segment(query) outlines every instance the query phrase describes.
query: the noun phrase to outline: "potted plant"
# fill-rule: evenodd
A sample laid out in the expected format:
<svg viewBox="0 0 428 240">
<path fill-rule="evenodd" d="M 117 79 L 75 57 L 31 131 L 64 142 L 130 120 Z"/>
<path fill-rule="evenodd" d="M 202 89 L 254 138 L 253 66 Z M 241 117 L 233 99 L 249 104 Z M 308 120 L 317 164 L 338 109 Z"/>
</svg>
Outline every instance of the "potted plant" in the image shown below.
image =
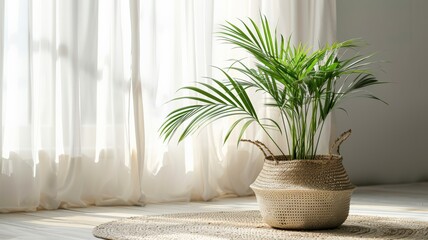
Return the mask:
<svg viewBox="0 0 428 240">
<path fill-rule="evenodd" d="M 291 229 L 317 229 L 337 227 L 345 221 L 348 215 L 350 199 L 354 187 L 350 182 L 342 163 L 340 153 L 335 154 L 331 151 L 322 155 L 317 152 L 322 129 L 328 116 L 342 101 L 350 96 L 362 96 L 380 100 L 374 96 L 366 92 L 365 88 L 380 83 L 369 71 L 371 64 L 368 60 L 371 56 L 365 56 L 344 54 L 343 50 L 358 48 L 358 41 L 352 40 L 325 45 L 317 50 L 312 50 L 302 44 L 291 46 L 290 41 L 271 29 L 266 17 L 261 16 L 261 28 L 251 18 L 247 24 L 242 20 L 240 26 L 228 22 L 222 26 L 219 35 L 220 39 L 238 48 L 246 50 L 253 58 L 253 63 L 247 64 L 237 59 L 228 70 L 219 69 L 224 76 L 224 80 L 212 79 L 212 84 L 200 82 L 193 86 L 182 87 L 188 95 L 177 97 L 173 100 L 190 100 L 192 104 L 176 109 L 169 113 L 160 129 L 160 135 L 167 141 L 177 134 L 179 142 L 199 129 L 221 118 L 235 118 L 224 137 L 226 142 L 234 130 L 239 131 L 237 141 L 252 142 L 262 150 L 265 156 L 264 166 L 257 179 L 251 186 L 256 195 L 264 221 L 273 227 Z M 275 156 L 261 141 L 242 139 L 247 128 L 253 124 L 257 125 L 269 138 L 280 154 Z M 279 118 L 260 117 L 253 102 L 266 99 L 251 99 L 250 92 L 263 92 L 267 97 L 264 106 L 278 112 Z M 285 146 L 281 146 L 272 135 L 272 131 L 278 131 L 286 140 Z M 350 135 L 350 130 L 339 137 L 332 148 L 337 148 Z M 231 72 L 235 72 L 240 77 L 233 77 Z"/>
</svg>

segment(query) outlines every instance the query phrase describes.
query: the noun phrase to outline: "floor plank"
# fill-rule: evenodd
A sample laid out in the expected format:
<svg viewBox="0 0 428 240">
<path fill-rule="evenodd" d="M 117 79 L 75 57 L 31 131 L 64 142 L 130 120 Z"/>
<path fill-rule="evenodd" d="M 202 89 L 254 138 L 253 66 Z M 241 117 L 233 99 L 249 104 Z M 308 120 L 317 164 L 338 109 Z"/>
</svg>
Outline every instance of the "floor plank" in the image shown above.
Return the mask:
<svg viewBox="0 0 428 240">
<path fill-rule="evenodd" d="M 255 197 L 245 197 L 241 198 L 221 198 L 206 202 L 174 203 L 149 204 L 143 207 L 120 206 L 116 207 L 96 207 L 67 209 L 21 213 L 0 214 L 0 239 L 4 240 L 53 239 L 75 240 L 80 239 L 97 239 L 92 236 L 92 228 L 99 224 L 120 218 L 143 215 L 152 215 L 173 213 L 194 212 L 225 211 L 254 210 L 258 209 Z M 422 183 L 360 187 L 354 192 L 351 203 L 350 214 L 396 217 L 418 220 L 428 221 L 428 182 Z"/>
</svg>

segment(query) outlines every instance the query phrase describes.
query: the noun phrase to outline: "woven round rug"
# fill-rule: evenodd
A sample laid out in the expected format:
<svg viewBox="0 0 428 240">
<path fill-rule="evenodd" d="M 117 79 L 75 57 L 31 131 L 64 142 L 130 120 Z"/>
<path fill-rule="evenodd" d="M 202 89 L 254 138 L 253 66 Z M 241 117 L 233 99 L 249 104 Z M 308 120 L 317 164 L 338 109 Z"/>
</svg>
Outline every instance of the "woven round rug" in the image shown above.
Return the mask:
<svg viewBox="0 0 428 240">
<path fill-rule="evenodd" d="M 428 222 L 420 221 L 411 221 L 403 219 L 380 217 L 354 215 L 350 215 L 344 224 L 338 228 L 327 230 L 305 231 L 294 231 L 275 229 L 263 223 L 259 211 L 236 211 L 232 212 L 218 212 L 196 213 L 174 214 L 151 216 L 143 216 L 120 219 L 116 221 L 109 222 L 95 227 L 93 231 L 94 236 L 105 239 L 128 239 L 132 240 L 149 239 L 178 239 L 182 240 L 189 239 L 201 240 L 208 239 L 249 239 L 254 240 L 258 239 L 262 240 L 279 239 L 428 239 Z"/>
</svg>

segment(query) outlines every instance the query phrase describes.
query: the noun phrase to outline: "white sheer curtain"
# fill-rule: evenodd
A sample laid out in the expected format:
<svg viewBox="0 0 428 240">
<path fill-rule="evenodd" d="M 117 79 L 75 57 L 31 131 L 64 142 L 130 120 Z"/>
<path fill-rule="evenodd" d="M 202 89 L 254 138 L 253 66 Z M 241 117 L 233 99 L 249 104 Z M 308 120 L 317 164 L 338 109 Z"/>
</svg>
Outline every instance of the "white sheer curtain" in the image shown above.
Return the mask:
<svg viewBox="0 0 428 240">
<path fill-rule="evenodd" d="M 292 34 L 293 43 L 302 41 L 314 46 L 332 41 L 335 37 L 335 0 L 316 1 L 304 0 L 267 1 L 255 0 L 140 0 L 123 1 L 117 0 L 90 1 L 82 0 L 0 0 L 0 123 L 1 127 L 0 150 L 0 212 L 93 205 L 138 204 L 144 202 L 207 199 L 228 195 L 247 195 L 252 193 L 248 187 L 262 167 L 262 155 L 255 147 L 241 144 L 238 149 L 233 141 L 222 145 L 226 121 L 219 122 L 179 145 L 174 142 L 164 143 L 159 139 L 157 131 L 166 114 L 177 105 L 165 103 L 172 98 L 179 87 L 190 84 L 197 80 L 208 81 L 202 77 L 219 77 L 210 65 L 224 67 L 228 65 L 227 59 L 246 57 L 245 53 L 230 50 L 230 46 L 220 45 L 213 34 L 224 21 L 250 17 L 257 19 L 260 12 L 268 17 L 284 35 Z M 246 137 L 268 142 L 260 131 L 249 129 Z M 324 139 L 328 142 L 330 129 L 328 124 Z"/>
<path fill-rule="evenodd" d="M 86 206 L 92 204 L 102 205 L 121 204 L 139 204 L 141 195 L 138 165 L 136 154 L 136 143 L 130 68 L 131 57 L 130 40 L 130 14 L 128 1 L 42 0 L 6 0 L 3 7 L 2 22 L 2 69 L 0 85 L 1 112 L 0 207 L 0 211 L 33 210 L 38 208 L 53 209 L 60 207 Z"/>
</svg>

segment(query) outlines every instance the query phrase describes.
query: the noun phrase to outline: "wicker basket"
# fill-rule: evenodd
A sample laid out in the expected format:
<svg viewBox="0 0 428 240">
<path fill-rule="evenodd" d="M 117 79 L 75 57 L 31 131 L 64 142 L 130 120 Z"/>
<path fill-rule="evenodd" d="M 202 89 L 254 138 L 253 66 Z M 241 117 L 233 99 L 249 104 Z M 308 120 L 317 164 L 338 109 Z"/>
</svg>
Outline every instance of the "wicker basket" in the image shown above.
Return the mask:
<svg viewBox="0 0 428 240">
<path fill-rule="evenodd" d="M 321 229 L 334 228 L 340 226 L 346 219 L 348 215 L 351 195 L 355 187 L 351 183 L 345 170 L 342 164 L 342 157 L 339 155 L 323 155 L 317 156 L 315 160 L 288 160 L 288 156 L 266 156 L 265 162 L 262 170 L 256 180 L 251 186 L 255 193 L 264 222 L 271 226 L 276 228 L 301 230 L 306 229 Z M 263 148 L 270 152 L 263 144 L 257 141 L 250 141 L 259 147 L 264 153 Z M 339 149 L 340 143 L 337 146 Z"/>
</svg>

